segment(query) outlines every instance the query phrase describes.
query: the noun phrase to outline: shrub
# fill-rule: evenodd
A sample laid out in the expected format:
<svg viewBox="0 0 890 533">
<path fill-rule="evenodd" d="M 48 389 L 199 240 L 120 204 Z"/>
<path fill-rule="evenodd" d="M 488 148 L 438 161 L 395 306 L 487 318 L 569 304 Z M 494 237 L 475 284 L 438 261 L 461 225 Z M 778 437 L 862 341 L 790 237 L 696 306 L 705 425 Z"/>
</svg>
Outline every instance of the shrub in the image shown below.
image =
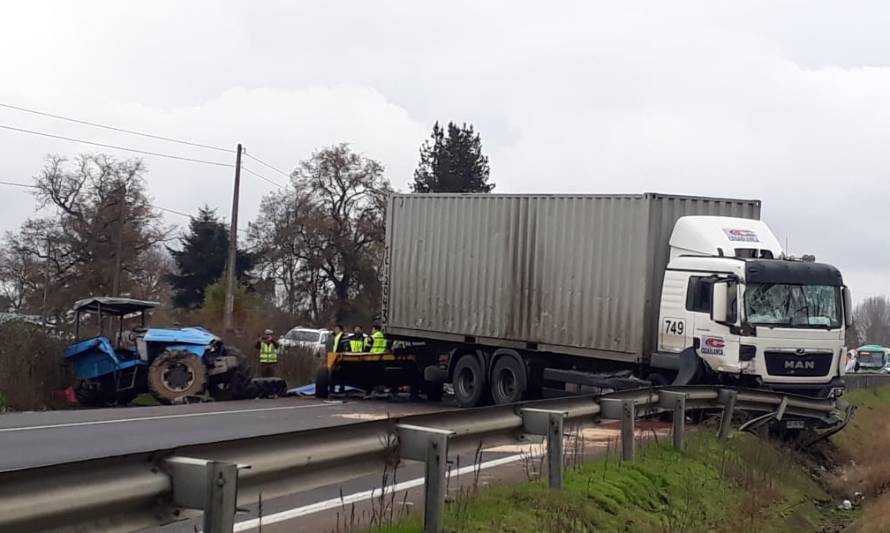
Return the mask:
<svg viewBox="0 0 890 533">
<path fill-rule="evenodd" d="M 63 359 L 63 352 L 67 343 L 59 336 L 48 334 L 39 326 L 20 321 L 10 321 L 0 324 L 0 409 L 20 410 L 44 409 L 62 403 L 53 394 L 72 383 L 71 373 Z"/>
</svg>

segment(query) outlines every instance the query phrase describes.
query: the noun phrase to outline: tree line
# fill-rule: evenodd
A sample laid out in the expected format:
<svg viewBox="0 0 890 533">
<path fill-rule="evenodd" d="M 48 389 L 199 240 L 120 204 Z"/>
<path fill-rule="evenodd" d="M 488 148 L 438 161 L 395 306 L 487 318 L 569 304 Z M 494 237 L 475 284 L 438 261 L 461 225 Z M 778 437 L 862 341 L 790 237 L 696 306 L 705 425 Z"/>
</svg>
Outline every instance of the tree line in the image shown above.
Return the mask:
<svg viewBox="0 0 890 533">
<path fill-rule="evenodd" d="M 17 231 L 6 232 L 0 252 L 0 311 L 47 316 L 51 322 L 63 323 L 75 300 L 91 296 L 121 295 L 160 301 L 174 309 L 173 319 L 204 309 L 221 289 L 219 282 L 225 270 L 229 237 L 225 219 L 209 206 L 201 207 L 178 238 L 152 205 L 145 164 L 139 159 L 119 160 L 107 154 L 83 154 L 71 160 L 52 154 L 33 182 L 39 215 L 26 220 Z M 263 196 L 257 218 L 249 223 L 247 234 L 240 237 L 235 270 L 239 283 L 239 297 L 268 312 L 276 312 L 292 322 L 329 325 L 332 321 L 372 321 L 379 312 L 384 243 L 386 197 L 394 191 L 382 163 L 353 151 L 346 143 L 319 149 L 292 169 L 287 187 Z M 411 188 L 413 192 L 490 192 L 494 188 L 480 136 L 471 125 L 450 123 L 443 127 L 436 123 L 428 140 L 420 147 L 420 157 Z"/>
</svg>

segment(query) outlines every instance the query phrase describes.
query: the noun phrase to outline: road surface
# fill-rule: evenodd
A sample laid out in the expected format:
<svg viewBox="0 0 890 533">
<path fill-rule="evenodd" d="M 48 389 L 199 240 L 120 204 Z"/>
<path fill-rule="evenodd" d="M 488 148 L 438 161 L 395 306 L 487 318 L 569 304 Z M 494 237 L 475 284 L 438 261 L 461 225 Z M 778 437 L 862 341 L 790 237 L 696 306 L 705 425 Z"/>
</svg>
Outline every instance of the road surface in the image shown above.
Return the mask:
<svg viewBox="0 0 890 533">
<path fill-rule="evenodd" d="M 0 471 L 17 469 L 126 454 L 167 449 L 179 446 L 339 425 L 370 419 L 426 413 L 450 409 L 442 404 L 370 400 L 319 400 L 312 398 L 287 397 L 273 400 L 253 400 L 170 406 L 117 408 L 13 413 L 0 416 L 0 449 L 14 452 L 0 454 Z"/>
</svg>

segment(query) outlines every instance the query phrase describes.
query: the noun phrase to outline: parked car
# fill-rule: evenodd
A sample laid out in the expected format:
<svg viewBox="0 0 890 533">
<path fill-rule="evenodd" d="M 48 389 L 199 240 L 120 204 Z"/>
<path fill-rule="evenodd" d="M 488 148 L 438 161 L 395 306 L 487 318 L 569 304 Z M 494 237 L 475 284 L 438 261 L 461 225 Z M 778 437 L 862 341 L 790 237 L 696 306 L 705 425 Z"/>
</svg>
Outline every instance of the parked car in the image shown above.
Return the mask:
<svg viewBox="0 0 890 533">
<path fill-rule="evenodd" d="M 293 348 L 299 348 L 310 352 L 318 356 L 324 356 L 327 352 L 332 341 L 332 332 L 325 329 L 316 329 L 299 327 L 295 327 L 279 339 L 279 346 L 284 351 Z"/>
</svg>

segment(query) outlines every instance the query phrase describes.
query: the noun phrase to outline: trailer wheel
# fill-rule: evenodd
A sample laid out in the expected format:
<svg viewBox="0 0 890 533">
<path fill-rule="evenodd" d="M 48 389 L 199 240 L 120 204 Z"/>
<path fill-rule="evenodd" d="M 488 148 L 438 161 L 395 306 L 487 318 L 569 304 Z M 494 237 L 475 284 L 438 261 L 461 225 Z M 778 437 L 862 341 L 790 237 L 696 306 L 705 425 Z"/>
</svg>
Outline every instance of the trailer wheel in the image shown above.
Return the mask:
<svg viewBox="0 0 890 533">
<path fill-rule="evenodd" d="M 459 359 L 454 368 L 453 381 L 454 394 L 456 402 L 459 407 L 474 407 L 480 405 L 483 401 L 483 397 L 486 387 L 484 372 L 477 358 L 472 355 L 465 355 Z"/>
<path fill-rule="evenodd" d="M 163 352 L 151 363 L 148 373 L 148 388 L 156 399 L 163 403 L 171 403 L 183 397 L 200 395 L 204 390 L 207 384 L 207 370 L 202 360 L 195 354 L 186 350 L 169 350 Z"/>
<path fill-rule="evenodd" d="M 325 399 L 329 397 L 330 388 L 331 386 L 330 373 L 328 367 L 321 367 L 316 374 L 315 387 L 315 397 L 321 399 Z"/>
<path fill-rule="evenodd" d="M 492 371 L 491 384 L 491 392 L 493 400 L 497 404 L 515 403 L 521 400 L 526 390 L 527 382 L 527 374 L 523 364 L 513 356 L 502 356 L 496 361 Z"/>
</svg>

